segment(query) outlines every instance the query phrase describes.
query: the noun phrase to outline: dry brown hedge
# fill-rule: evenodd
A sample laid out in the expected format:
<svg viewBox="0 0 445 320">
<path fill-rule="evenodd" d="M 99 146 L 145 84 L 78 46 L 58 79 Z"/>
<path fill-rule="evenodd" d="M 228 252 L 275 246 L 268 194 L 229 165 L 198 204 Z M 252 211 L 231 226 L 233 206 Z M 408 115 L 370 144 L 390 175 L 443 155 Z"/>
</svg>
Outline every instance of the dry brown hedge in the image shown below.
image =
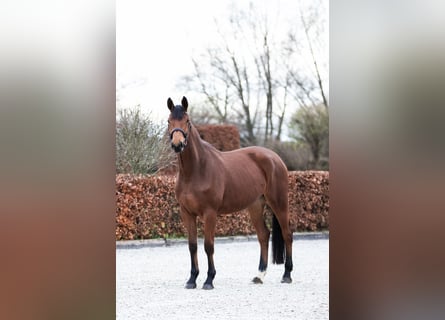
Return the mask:
<svg viewBox="0 0 445 320">
<path fill-rule="evenodd" d="M 241 148 L 240 147 L 240 136 L 239 131 L 237 127 L 233 125 L 195 125 L 202 139 L 210 143 L 216 148 L 221 151 L 229 151 Z"/>
<path fill-rule="evenodd" d="M 175 177 L 166 175 L 162 176 L 140 176 L 126 174 L 116 176 L 116 240 L 146 239 L 151 238 L 186 237 L 186 231 L 182 223 L 179 212 L 179 207 L 174 195 Z M 308 231 L 325 230 L 329 228 L 329 173 L 324 171 L 295 171 L 289 173 L 289 208 L 291 217 L 290 221 L 292 231 Z M 216 236 L 243 235 L 254 234 L 255 232 L 247 212 L 243 211 L 219 216 L 217 220 Z M 199 235 L 202 236 L 202 221 L 198 218 L 198 225 Z M 266 220 L 269 226 L 271 214 L 266 210 Z"/>
</svg>

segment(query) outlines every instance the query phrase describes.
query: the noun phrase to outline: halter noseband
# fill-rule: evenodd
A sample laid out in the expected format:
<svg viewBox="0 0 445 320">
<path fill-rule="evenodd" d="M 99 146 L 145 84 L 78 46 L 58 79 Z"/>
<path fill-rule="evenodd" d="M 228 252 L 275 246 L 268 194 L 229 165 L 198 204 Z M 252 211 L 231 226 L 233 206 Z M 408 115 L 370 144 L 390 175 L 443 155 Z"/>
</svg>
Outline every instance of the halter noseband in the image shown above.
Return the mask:
<svg viewBox="0 0 445 320">
<path fill-rule="evenodd" d="M 188 145 L 187 144 L 188 138 L 188 133 L 186 132 L 182 129 L 178 127 L 176 128 L 174 128 L 170 133 L 170 140 L 174 139 L 173 138 L 173 134 L 176 132 L 181 132 L 183 134 L 184 138 L 184 146 Z M 188 119 L 187 123 L 189 130 L 191 125 L 189 120 Z"/>
<path fill-rule="evenodd" d="M 187 138 L 187 134 L 183 129 L 179 128 L 175 128 L 171 131 L 170 136 L 170 140 L 172 140 L 173 136 L 174 133 L 177 132 L 181 132 L 186 140 Z"/>
</svg>

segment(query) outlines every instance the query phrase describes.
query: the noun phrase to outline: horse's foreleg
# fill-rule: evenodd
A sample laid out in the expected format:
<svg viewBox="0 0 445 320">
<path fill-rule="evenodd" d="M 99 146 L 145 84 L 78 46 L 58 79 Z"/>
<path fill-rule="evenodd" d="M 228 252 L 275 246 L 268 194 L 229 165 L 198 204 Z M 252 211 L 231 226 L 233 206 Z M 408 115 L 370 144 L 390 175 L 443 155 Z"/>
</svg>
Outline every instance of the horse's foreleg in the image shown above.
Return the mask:
<svg viewBox="0 0 445 320">
<path fill-rule="evenodd" d="M 195 241 L 191 241 L 189 238 L 189 248 L 191 259 L 191 268 L 190 277 L 185 286 L 186 289 L 192 289 L 196 288 L 196 278 L 197 278 L 199 274 L 199 270 L 197 258 L 197 242 Z"/>
<path fill-rule="evenodd" d="M 216 212 L 212 211 L 208 211 L 203 215 L 204 221 L 204 245 L 208 260 L 208 269 L 207 278 L 203 286 L 203 289 L 213 289 L 213 280 L 215 276 L 216 272 L 214 264 L 213 256 L 214 252 L 214 241 L 216 222 Z"/>
<path fill-rule="evenodd" d="M 197 255 L 197 235 L 196 216 L 193 216 L 181 209 L 181 216 L 185 225 L 187 229 L 188 235 L 188 244 L 190 253 L 191 263 L 191 268 L 190 277 L 185 286 L 188 289 L 192 289 L 196 288 L 196 279 L 199 273 L 199 269 Z"/>
<path fill-rule="evenodd" d="M 264 217 L 263 218 L 264 204 L 265 204 L 264 199 L 260 198 L 255 202 L 247 208 L 252 222 L 256 230 L 259 243 L 260 243 L 260 258 L 258 271 L 258 276 L 253 278 L 253 283 L 263 283 L 263 280 L 266 273 L 268 262 L 268 246 L 269 242 L 270 232 L 265 224 Z"/>
</svg>

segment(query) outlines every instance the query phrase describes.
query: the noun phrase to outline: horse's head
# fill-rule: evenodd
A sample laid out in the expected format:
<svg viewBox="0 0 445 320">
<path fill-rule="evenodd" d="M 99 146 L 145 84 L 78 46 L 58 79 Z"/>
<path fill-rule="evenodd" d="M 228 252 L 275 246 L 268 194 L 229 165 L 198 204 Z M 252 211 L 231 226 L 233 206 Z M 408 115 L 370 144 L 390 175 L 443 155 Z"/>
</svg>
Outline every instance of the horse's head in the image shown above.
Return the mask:
<svg viewBox="0 0 445 320">
<path fill-rule="evenodd" d="M 171 145 L 173 149 L 176 153 L 182 152 L 187 144 L 187 140 L 190 129 L 190 121 L 187 113 L 188 103 L 186 97 L 183 97 L 180 105 L 175 106 L 171 98 L 168 98 L 167 105 L 170 111 L 168 122 L 168 129 L 170 136 Z"/>
</svg>

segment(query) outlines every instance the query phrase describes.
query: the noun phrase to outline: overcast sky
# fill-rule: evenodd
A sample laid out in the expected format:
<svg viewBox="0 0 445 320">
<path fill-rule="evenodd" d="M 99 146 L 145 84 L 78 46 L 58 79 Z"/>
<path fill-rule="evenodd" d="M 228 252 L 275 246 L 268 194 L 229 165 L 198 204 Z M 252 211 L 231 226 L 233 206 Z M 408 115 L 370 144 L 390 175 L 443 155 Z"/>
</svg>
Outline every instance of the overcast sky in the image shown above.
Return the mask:
<svg viewBox="0 0 445 320">
<path fill-rule="evenodd" d="M 139 0 L 116 0 L 116 71 L 117 107 L 131 107 L 140 104 L 145 111 L 151 110 L 154 117 L 158 120 L 166 119 L 168 115 L 166 100 L 170 96 L 177 104 L 186 92 L 179 92 L 176 86 L 182 76 L 192 73 L 193 69 L 191 57 L 202 50 L 214 41 L 216 35 L 215 18 L 221 20 L 228 15 L 228 9 L 233 2 L 232 0 L 215 1 L 197 0 L 182 1 L 176 0 L 153 1 Z M 292 0 L 268 1 L 243 1 L 235 1 L 237 7 L 247 8 L 250 2 L 262 10 L 266 10 L 277 14 L 283 23 L 287 23 L 296 17 L 298 13 L 298 1 Z"/>
</svg>

